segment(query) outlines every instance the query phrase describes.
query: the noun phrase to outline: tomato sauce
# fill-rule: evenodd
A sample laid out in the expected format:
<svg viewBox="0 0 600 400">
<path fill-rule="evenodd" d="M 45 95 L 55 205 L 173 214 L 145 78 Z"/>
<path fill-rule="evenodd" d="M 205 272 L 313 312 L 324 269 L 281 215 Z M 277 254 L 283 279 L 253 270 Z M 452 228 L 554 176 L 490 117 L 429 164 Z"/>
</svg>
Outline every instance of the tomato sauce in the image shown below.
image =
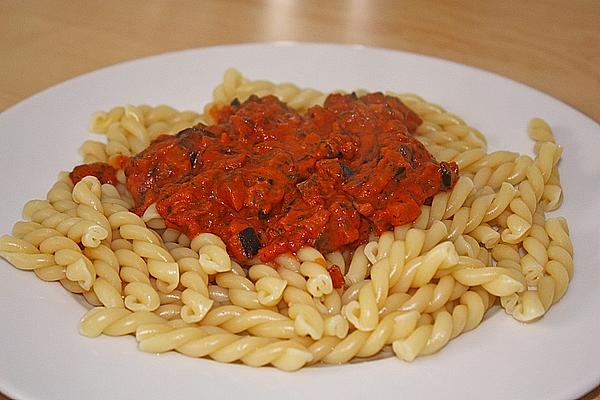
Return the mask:
<svg viewBox="0 0 600 400">
<path fill-rule="evenodd" d="M 225 241 L 231 255 L 239 261 L 257 256 L 264 261 L 310 244 L 323 252 L 353 248 L 366 241 L 371 230 L 378 233 L 415 220 L 420 213 L 420 206 L 441 190 L 451 189 L 458 177 L 458 166 L 453 163 L 437 162 L 413 135 L 422 120 L 396 98 L 373 92 L 364 96 L 334 94 L 329 96 L 323 106 L 315 106 L 301 114 L 289 108 L 273 96 L 250 98 L 242 104 L 236 100 L 231 105 L 211 111 L 217 120 L 213 126 L 198 125 L 171 136 L 160 136 L 144 151 L 125 162 L 126 184 L 136 202 L 133 211 L 141 215 L 153 202 L 167 225 L 192 237 L 203 232 L 214 232 Z"/>
<path fill-rule="evenodd" d="M 108 164 L 100 162 L 85 164 L 77 166 L 72 171 L 69 175 L 71 179 L 74 183 L 78 182 L 86 176 L 92 175 L 98 178 L 101 183 L 107 183 L 115 185 L 119 182 L 116 177 L 116 170 Z"/>
</svg>

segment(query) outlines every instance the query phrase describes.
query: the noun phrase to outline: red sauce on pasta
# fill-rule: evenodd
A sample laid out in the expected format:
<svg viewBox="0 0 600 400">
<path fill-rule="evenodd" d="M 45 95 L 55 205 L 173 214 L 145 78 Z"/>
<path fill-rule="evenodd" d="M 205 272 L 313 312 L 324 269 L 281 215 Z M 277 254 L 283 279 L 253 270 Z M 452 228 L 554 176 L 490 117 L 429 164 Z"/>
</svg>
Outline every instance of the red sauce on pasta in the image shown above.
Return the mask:
<svg viewBox="0 0 600 400">
<path fill-rule="evenodd" d="M 420 213 L 420 206 L 437 193 L 452 188 L 459 174 L 455 163 L 437 162 L 412 135 L 421 122 L 419 117 L 395 98 L 375 93 L 362 96 L 334 94 L 329 96 L 323 106 L 316 106 L 301 114 L 289 108 L 274 97 L 252 97 L 242 104 L 238 102 L 211 112 L 217 120 L 213 126 L 198 125 L 171 136 L 160 136 L 146 150 L 126 161 L 124 170 L 135 204 L 133 211 L 140 215 L 153 203 L 166 224 L 192 237 L 202 232 L 214 232 L 225 241 L 232 256 L 239 260 L 260 256 L 260 260 L 267 261 L 282 253 L 293 252 L 309 244 L 324 252 L 354 247 L 366 241 L 371 230 L 378 233 L 415 220 Z"/>
<path fill-rule="evenodd" d="M 116 170 L 112 167 L 105 163 L 98 162 L 76 166 L 70 174 L 71 180 L 75 183 L 79 182 L 83 177 L 91 175 L 97 177 L 101 183 L 108 183 L 114 185 L 118 183 L 116 176 Z"/>
<path fill-rule="evenodd" d="M 327 270 L 332 280 L 332 286 L 337 289 L 338 288 L 343 288 L 345 284 L 345 279 L 343 274 L 339 266 L 334 264 L 331 265 L 331 266 L 327 268 Z"/>
</svg>

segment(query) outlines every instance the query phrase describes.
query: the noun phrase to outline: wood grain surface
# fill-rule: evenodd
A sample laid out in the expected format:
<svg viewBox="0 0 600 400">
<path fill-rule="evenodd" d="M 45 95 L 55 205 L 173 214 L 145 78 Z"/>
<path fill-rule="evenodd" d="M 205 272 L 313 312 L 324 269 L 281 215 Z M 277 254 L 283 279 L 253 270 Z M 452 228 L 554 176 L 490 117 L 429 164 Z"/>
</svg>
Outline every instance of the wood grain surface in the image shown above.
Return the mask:
<svg viewBox="0 0 600 400">
<path fill-rule="evenodd" d="M 491 71 L 536 88 L 561 100 L 595 120 L 600 122 L 600 0 L 490 1 L 465 0 L 431 1 L 358 0 L 338 1 L 316 0 L 129 1 L 103 0 L 81 1 L 19 1 L 0 0 L 0 111 L 44 89 L 80 74 L 123 61 L 170 51 L 223 44 L 283 40 L 346 43 L 403 50 L 440 57 Z M 600 387 L 582 398 L 600 400 Z"/>
</svg>

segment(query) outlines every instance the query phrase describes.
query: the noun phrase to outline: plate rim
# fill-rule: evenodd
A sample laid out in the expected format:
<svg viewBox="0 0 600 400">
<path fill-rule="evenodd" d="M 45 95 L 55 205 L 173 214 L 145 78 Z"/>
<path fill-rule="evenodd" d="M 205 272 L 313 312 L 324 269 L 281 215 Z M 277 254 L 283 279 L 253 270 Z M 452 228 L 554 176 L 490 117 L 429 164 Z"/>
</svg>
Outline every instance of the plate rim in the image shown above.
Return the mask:
<svg viewBox="0 0 600 400">
<path fill-rule="evenodd" d="M 276 47 L 336 47 L 353 49 L 358 51 L 369 50 L 398 53 L 403 53 L 436 62 L 447 63 L 493 76 L 520 86 L 524 89 L 533 91 L 552 99 L 600 126 L 600 122 L 559 98 L 538 88 L 531 86 L 526 83 L 490 70 L 458 61 L 444 58 L 439 56 L 408 50 L 357 43 L 344 43 L 329 41 L 318 42 L 295 40 L 269 40 L 265 41 L 218 44 L 202 47 L 194 47 L 157 53 L 121 61 L 116 63 L 103 66 L 96 69 L 80 73 L 64 80 L 52 84 L 16 102 L 0 112 L 0 116 L 25 102 L 44 94 L 64 84 L 70 83 L 94 74 L 115 68 L 119 68 L 129 64 L 157 59 L 167 56 L 174 56 L 178 54 L 221 49 L 231 49 L 239 47 L 267 46 Z"/>
</svg>

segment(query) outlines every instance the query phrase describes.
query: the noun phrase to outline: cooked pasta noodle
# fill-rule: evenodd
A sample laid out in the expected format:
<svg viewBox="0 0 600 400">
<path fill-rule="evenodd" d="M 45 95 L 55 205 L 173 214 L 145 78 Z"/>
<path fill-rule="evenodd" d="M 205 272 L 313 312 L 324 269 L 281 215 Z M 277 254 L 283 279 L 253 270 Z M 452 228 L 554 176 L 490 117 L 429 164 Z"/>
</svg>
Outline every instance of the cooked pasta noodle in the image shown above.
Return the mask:
<svg viewBox="0 0 600 400">
<path fill-rule="evenodd" d="M 23 207 L 23 220 L 15 224 L 11 235 L 0 236 L 0 255 L 19 269 L 33 271 L 41 280 L 61 283 L 68 291 L 81 294 L 93 307 L 81 318 L 80 331 L 84 336 L 113 335 L 135 335 L 140 350 L 154 353 L 174 350 L 192 357 L 208 357 L 223 362 L 239 362 L 252 366 L 272 365 L 288 372 L 315 363 L 339 364 L 378 355 L 384 348 L 406 362 L 439 351 L 455 337 L 480 325 L 487 310 L 498 305 L 518 321 L 531 322 L 541 317 L 564 296 L 574 272 L 573 249 L 566 220 L 560 217 L 546 218 L 546 212 L 558 209 L 564 199 L 557 166 L 563 153 L 547 123 L 535 117 L 526 129 L 534 144 L 533 157 L 503 150 L 487 153 L 485 137 L 458 117 L 415 95 L 387 93 L 396 96 L 423 119 L 415 135 L 437 159 L 457 163 L 461 175 L 454 187 L 433 197 L 415 221 L 379 235 L 353 249 L 322 254 L 312 246 L 278 256 L 268 264 L 253 260 L 244 268 L 230 258 L 224 240 L 209 232 L 191 238 L 167 225 L 153 202 L 140 217 L 130 211 L 134 203 L 124 184 L 124 172 L 119 170 L 115 184 L 101 184 L 97 178 L 88 175 L 75 185 L 66 173 L 61 173 L 44 200 L 32 200 Z M 305 110 L 324 101 L 327 94 L 289 84 L 247 80 L 235 69 L 228 69 L 202 114 L 165 106 L 127 105 L 96 113 L 91 117 L 91 130 L 106 136 L 106 143 L 87 141 L 80 148 L 85 163 L 104 162 L 138 153 L 161 134 L 174 134 L 199 122 L 211 123 L 214 108 L 254 95 L 274 95 L 294 109 Z M 341 278 L 334 280 L 331 269 L 341 270 Z"/>
</svg>

